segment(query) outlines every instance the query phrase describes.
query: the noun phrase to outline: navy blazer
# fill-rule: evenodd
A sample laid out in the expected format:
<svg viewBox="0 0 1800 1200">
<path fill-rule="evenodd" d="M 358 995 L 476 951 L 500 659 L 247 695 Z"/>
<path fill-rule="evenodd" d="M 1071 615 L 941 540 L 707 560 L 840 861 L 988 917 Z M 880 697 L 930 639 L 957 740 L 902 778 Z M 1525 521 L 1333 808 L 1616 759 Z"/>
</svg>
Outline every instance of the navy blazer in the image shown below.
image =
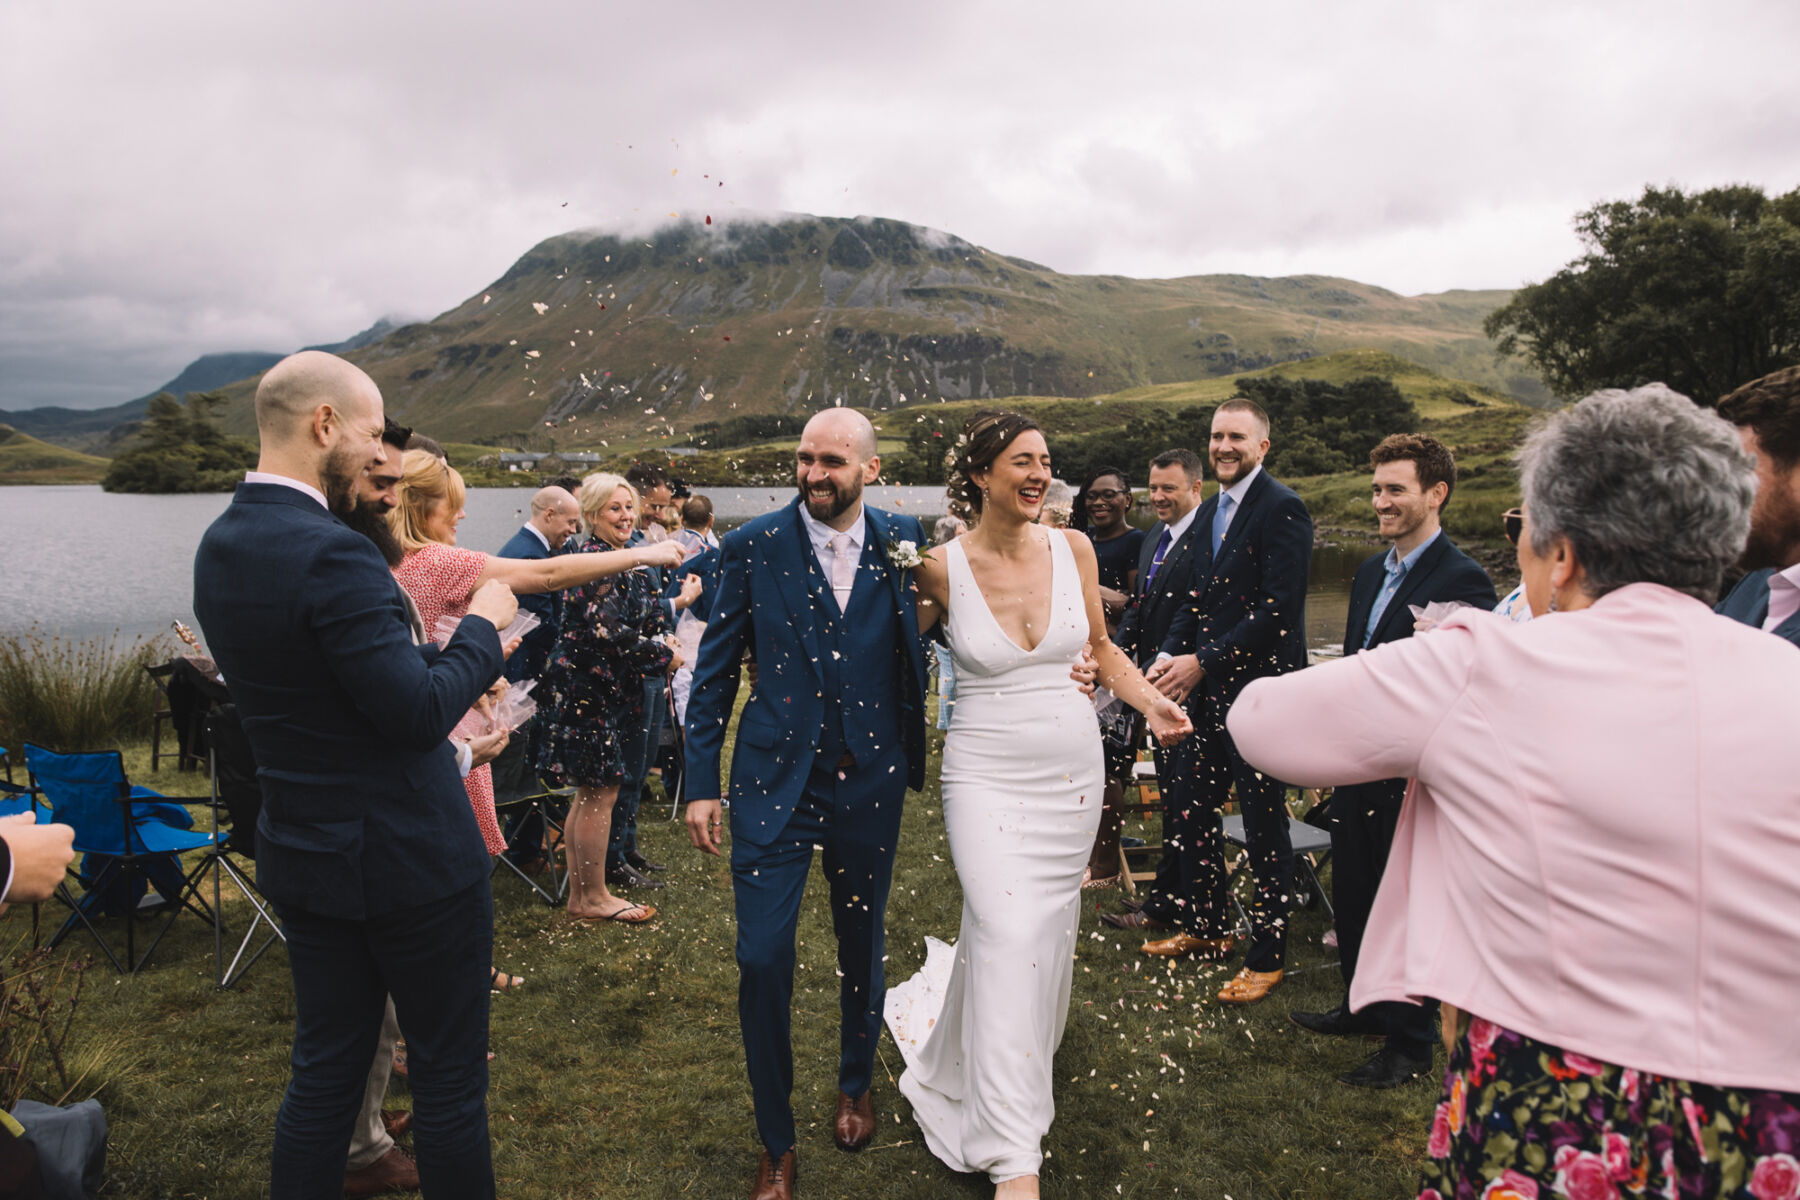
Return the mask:
<svg viewBox="0 0 1800 1200">
<path fill-rule="evenodd" d="M 412 645 L 398 586 L 373 543 L 332 516 L 315 499 L 284 485 L 244 483 L 201 540 L 194 565 L 194 608 L 254 750 L 265 803 L 257 827 L 257 881 L 273 902 L 328 917 L 360 920 L 439 899 L 485 879 L 491 866 L 447 737 L 503 665 L 495 627 L 481 618 L 467 618 L 443 650 Z"/>
<path fill-rule="evenodd" d="M 1159 652 L 1186 653 L 1186 648 L 1169 649 L 1168 636 L 1173 619 L 1188 594 L 1193 557 L 1197 540 L 1204 540 L 1197 515 L 1181 538 L 1173 541 L 1153 579 L 1150 568 L 1154 561 L 1156 548 L 1166 527 L 1162 521 L 1154 523 L 1141 545 L 1134 595 L 1121 621 L 1115 643 L 1131 655 L 1140 669 L 1147 668 Z"/>
<path fill-rule="evenodd" d="M 1366 646 L 1371 648 L 1412 636 L 1415 621 L 1408 605 L 1424 606 L 1433 602 L 1464 602 L 1491 611 L 1499 601 L 1488 572 L 1453 544 L 1447 534 L 1441 533 L 1422 553 L 1403 579 Z M 1358 568 L 1352 586 L 1343 650 L 1347 658 L 1365 647 L 1364 635 L 1371 610 L 1385 580 L 1386 549 L 1367 558 Z"/>
<path fill-rule="evenodd" d="M 798 499 L 727 534 L 722 540 L 716 590 L 698 660 L 687 715 L 686 756 L 693 797 L 723 797 L 721 763 L 726 726 L 734 709 L 741 663 L 746 649 L 759 667 L 758 679 L 741 716 L 730 776 L 734 836 L 752 830 L 779 831 L 803 790 L 812 767 L 825 712 L 821 689 L 819 636 L 807 560 L 814 552 L 798 513 Z M 841 702 L 898 702 L 908 788 L 917 789 L 924 785 L 926 761 L 924 706 L 926 670 L 911 580 L 892 567 L 884 574 L 899 619 L 904 695 L 866 699 L 855 694 L 855 669 L 845 671 L 851 689 Z M 927 546 L 918 519 L 864 506 L 878 553 L 902 539 Z"/>
<path fill-rule="evenodd" d="M 524 637 L 518 649 L 506 660 L 505 675 L 513 683 L 541 678 L 560 631 L 560 613 L 559 592 L 517 595 L 519 609 L 536 615 L 541 623 Z M 553 557 L 546 542 L 522 526 L 499 550 L 498 558 L 537 560 Z"/>
<path fill-rule="evenodd" d="M 1189 593 L 1173 619 L 1165 645 L 1172 653 L 1195 653 L 1206 675 L 1187 703 L 1193 709 L 1203 694 L 1228 704 L 1252 679 L 1294 671 L 1307 664 L 1305 606 L 1313 537 L 1312 519 L 1300 497 L 1263 470 L 1249 486 L 1229 526 L 1217 556 L 1211 549 L 1211 527 L 1218 503 L 1218 493 L 1201 505 L 1192 529 L 1198 532 L 1190 562 Z"/>
<path fill-rule="evenodd" d="M 1716 607 L 1715 611 L 1738 621 L 1760 628 L 1768 616 L 1769 602 L 1768 580 L 1776 573 L 1772 567 L 1747 574 Z M 1800 612 L 1796 612 L 1770 632 L 1800 647 Z"/>
<path fill-rule="evenodd" d="M 721 551 L 708 546 L 687 560 L 679 567 L 668 572 L 669 577 L 663 593 L 666 599 L 673 600 L 679 596 L 683 582 L 689 574 L 698 575 L 702 581 L 702 591 L 687 611 L 703 622 L 708 622 L 717 585 Z"/>
</svg>

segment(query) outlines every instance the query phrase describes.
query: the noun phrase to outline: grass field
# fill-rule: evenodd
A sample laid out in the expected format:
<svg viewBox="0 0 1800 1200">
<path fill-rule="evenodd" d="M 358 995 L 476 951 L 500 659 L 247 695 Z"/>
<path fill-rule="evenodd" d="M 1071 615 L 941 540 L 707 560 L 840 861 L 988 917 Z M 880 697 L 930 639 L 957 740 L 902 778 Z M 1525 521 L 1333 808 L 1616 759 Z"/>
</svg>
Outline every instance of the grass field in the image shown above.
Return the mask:
<svg viewBox="0 0 1800 1200">
<path fill-rule="evenodd" d="M 109 460 L 48 443 L 18 431 L 7 425 L 0 424 L 0 484 L 83 484 L 100 482 L 109 465 Z"/>
<path fill-rule="evenodd" d="M 640 823 L 645 852 L 673 867 L 651 928 L 574 929 L 511 878 L 496 878 L 496 962 L 528 978 L 521 990 L 493 998 L 490 1108 L 500 1195 L 511 1197 L 707 1198 L 745 1196 L 756 1149 L 736 1018 L 731 895 L 725 863 L 693 852 L 665 806 L 647 805 Z M 1046 1197 L 1153 1196 L 1375 1200 L 1412 1196 L 1436 1082 L 1372 1094 L 1334 1082 L 1375 1046 L 1315 1037 L 1286 1021 L 1289 1008 L 1328 1008 L 1340 992 L 1321 908 L 1296 913 L 1288 978 L 1267 1002 L 1246 1010 L 1225 1009 L 1211 997 L 1233 967 L 1151 964 L 1130 940 L 1100 925 L 1090 905 L 1084 923 L 1067 1034 L 1056 1061 L 1058 1115 L 1046 1143 Z M 213 987 L 211 927 L 185 915 L 144 974 L 127 979 L 93 968 L 76 1037 L 117 1039 L 113 1072 L 98 1092 L 111 1124 L 107 1196 L 137 1198 L 261 1196 L 275 1113 L 287 1076 L 293 1012 L 285 959 L 278 947 L 229 992 Z M 810 1197 L 984 1197 L 982 1181 L 953 1175 L 929 1155 L 893 1084 L 900 1057 L 884 1037 L 874 1095 L 880 1133 L 868 1151 L 848 1156 L 832 1147 L 828 1120 L 835 1093 L 837 979 L 821 880 L 815 877 L 803 912 L 795 1005 L 796 1085 L 801 1193 Z M 909 798 L 888 921 L 891 980 L 904 979 L 922 964 L 924 935 L 954 939 L 961 907 L 933 784 Z M 175 794 L 204 788 L 197 774 L 148 773 L 147 747 L 133 746 L 126 757 L 135 780 Z M 24 910 L 15 909 L 6 933 L 19 934 Z M 409 1103 L 398 1083 L 391 1104 Z"/>
</svg>

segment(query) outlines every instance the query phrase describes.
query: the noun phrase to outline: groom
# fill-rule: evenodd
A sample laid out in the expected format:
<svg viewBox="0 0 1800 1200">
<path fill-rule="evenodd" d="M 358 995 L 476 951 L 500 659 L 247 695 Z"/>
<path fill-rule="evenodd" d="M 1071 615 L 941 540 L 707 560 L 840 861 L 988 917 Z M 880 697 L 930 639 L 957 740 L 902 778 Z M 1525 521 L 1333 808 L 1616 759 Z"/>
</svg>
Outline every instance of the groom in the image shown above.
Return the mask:
<svg viewBox="0 0 1800 1200">
<path fill-rule="evenodd" d="M 797 452 L 798 500 L 724 536 L 710 621 L 699 651 L 686 725 L 691 794 L 686 819 L 691 840 L 707 854 L 720 852 L 720 757 L 746 653 L 757 670 L 739 725 L 731 773 L 731 861 L 738 926 L 739 1012 L 759 1136 L 764 1147 L 752 1200 L 781 1200 L 794 1194 L 795 1136 L 790 1018 L 798 912 L 815 845 L 822 848 L 841 971 L 841 1051 L 834 1135 L 840 1149 L 859 1151 L 875 1132 L 869 1091 L 885 996 L 883 923 L 905 790 L 924 785 L 926 757 L 924 718 L 925 667 L 911 582 L 889 556 L 900 542 L 925 545 L 918 520 L 865 507 L 861 492 L 880 474 L 875 432 L 867 419 L 851 409 L 824 410 L 807 422 Z"/>
</svg>

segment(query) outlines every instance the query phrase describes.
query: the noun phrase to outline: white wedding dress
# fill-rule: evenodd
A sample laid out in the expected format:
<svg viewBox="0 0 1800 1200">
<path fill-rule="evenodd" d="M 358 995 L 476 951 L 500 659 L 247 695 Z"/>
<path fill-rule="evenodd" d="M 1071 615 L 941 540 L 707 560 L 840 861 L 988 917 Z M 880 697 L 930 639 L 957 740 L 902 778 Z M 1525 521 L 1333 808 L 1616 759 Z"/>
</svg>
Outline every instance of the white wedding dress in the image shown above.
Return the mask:
<svg viewBox="0 0 1800 1200">
<path fill-rule="evenodd" d="M 1004 633 L 986 605 L 958 541 L 947 545 L 949 600 L 945 621 L 957 676 L 956 700 L 943 754 L 942 797 L 950 850 L 965 895 L 960 934 L 954 948 L 928 937 L 925 969 L 887 992 L 885 1017 L 907 1067 L 899 1082 L 932 1153 L 956 1171 L 985 1171 L 994 1182 L 1039 1173 L 1042 1140 L 1053 1118 L 1052 1063 L 1066 1020 L 1080 912 L 1080 884 L 1101 815 L 1105 768 L 1094 709 L 1069 676 L 1089 633 L 1079 571 L 1065 534 L 1046 528 L 1053 559 L 1050 622 L 1038 645 L 1028 653 Z"/>
</svg>

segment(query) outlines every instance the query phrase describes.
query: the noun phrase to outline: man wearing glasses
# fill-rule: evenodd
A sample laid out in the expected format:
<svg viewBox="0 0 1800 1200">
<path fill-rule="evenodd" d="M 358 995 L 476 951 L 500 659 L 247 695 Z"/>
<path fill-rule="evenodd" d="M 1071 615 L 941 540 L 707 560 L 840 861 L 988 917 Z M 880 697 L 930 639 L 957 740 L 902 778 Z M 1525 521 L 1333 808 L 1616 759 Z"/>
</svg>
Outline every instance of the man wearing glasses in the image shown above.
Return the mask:
<svg viewBox="0 0 1800 1200">
<path fill-rule="evenodd" d="M 1491 610 L 1496 593 L 1488 574 L 1443 534 L 1440 517 L 1455 484 L 1455 464 L 1449 449 L 1429 435 L 1399 434 L 1386 438 L 1371 453 L 1373 503 L 1381 534 L 1391 547 L 1368 558 L 1356 571 L 1342 652 L 1347 655 L 1412 636 L 1415 619 L 1410 607 L 1457 601 Z M 1383 874 L 1406 789 L 1405 778 L 1336 788 L 1330 800 L 1334 907 L 1345 999 L 1328 1012 L 1290 1012 L 1290 1019 L 1310 1031 L 1329 1035 L 1384 1036 L 1385 1044 L 1362 1065 L 1338 1077 L 1352 1086 L 1389 1089 L 1430 1069 L 1435 1038 L 1433 1010 L 1427 1006 L 1385 1002 L 1351 1013 L 1347 999 L 1372 905 Z"/>
</svg>

